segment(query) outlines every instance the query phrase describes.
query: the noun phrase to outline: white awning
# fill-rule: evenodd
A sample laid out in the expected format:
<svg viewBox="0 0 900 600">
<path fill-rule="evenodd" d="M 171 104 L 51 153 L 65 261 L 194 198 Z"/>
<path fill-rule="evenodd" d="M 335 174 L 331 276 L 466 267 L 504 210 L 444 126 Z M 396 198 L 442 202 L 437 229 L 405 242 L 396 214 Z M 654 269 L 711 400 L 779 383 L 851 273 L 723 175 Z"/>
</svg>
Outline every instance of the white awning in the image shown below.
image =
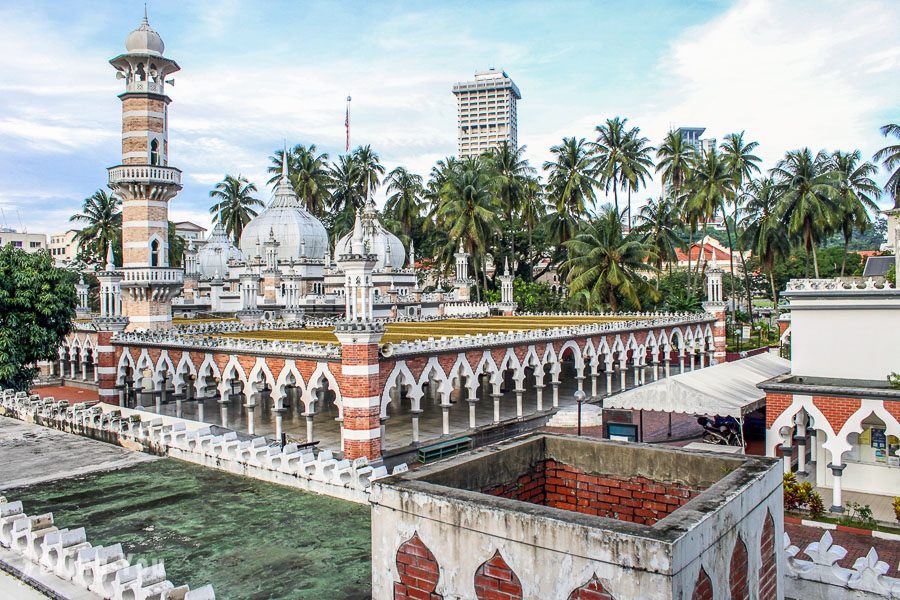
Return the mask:
<svg viewBox="0 0 900 600">
<path fill-rule="evenodd" d="M 604 400 L 603 407 L 636 410 L 640 409 L 738 418 L 762 406 L 765 400 L 765 392 L 755 386 L 768 379 L 786 373 L 790 370 L 790 362 L 769 352 L 758 355 L 672 376 L 609 397 Z"/>
</svg>

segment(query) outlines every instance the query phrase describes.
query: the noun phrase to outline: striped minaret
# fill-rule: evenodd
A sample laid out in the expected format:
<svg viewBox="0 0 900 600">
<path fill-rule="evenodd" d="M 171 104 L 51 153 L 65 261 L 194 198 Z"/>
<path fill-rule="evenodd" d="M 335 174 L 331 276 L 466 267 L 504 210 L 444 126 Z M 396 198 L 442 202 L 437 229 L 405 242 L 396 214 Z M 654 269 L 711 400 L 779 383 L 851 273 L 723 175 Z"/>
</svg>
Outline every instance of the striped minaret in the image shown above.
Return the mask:
<svg viewBox="0 0 900 600">
<path fill-rule="evenodd" d="M 166 77 L 180 69 L 174 61 L 163 56 L 164 45 L 160 37 L 150 26 L 145 12 L 143 23 L 126 38 L 126 52 L 110 60 L 117 73 L 117 77 L 125 82 L 125 91 L 119 97 L 122 102 L 122 163 L 109 168 L 109 186 L 122 201 L 123 277 L 120 287 L 123 293 L 123 313 L 129 320 L 128 329 L 149 329 L 164 328 L 171 325 L 171 299 L 183 286 L 183 270 L 169 267 L 168 254 L 168 204 L 181 188 L 181 171 L 168 166 L 168 126 L 167 109 L 170 99 L 165 93 Z"/>
</svg>

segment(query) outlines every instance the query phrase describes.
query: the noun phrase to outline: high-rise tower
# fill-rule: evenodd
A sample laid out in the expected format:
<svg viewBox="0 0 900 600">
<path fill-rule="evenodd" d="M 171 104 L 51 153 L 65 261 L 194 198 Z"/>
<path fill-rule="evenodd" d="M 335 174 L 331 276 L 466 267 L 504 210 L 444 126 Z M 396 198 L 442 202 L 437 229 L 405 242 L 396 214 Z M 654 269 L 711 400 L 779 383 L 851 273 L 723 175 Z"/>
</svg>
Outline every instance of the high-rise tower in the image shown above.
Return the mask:
<svg viewBox="0 0 900 600">
<path fill-rule="evenodd" d="M 473 81 L 455 83 L 453 92 L 458 102 L 458 157 L 463 158 L 479 155 L 498 146 L 506 140 L 513 148 L 517 148 L 517 101 L 521 99 L 520 90 L 504 71 L 492 69 L 487 71 L 476 73 Z"/>
<path fill-rule="evenodd" d="M 128 329 L 169 327 L 172 318 L 171 299 L 183 285 L 182 269 L 170 268 L 168 260 L 168 203 L 181 188 L 181 171 L 168 165 L 168 128 L 167 107 L 171 100 L 165 93 L 166 77 L 180 69 L 176 62 L 163 56 L 164 44 L 158 33 L 151 29 L 145 12 L 143 23 L 125 39 L 126 52 L 110 60 L 117 73 L 117 78 L 125 81 L 125 92 L 119 95 L 122 102 L 122 164 L 109 168 L 109 187 L 122 201 L 123 278 L 120 285 L 123 296 L 123 313 L 129 320 Z"/>
</svg>

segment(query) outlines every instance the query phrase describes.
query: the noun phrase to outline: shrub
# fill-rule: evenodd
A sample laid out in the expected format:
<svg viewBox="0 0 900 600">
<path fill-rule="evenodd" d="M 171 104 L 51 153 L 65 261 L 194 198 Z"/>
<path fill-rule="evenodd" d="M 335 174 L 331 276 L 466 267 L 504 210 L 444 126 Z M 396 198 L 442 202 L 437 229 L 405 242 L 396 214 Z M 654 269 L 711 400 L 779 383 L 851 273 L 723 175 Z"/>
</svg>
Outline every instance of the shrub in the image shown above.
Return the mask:
<svg viewBox="0 0 900 600">
<path fill-rule="evenodd" d="M 900 521 L 900 497 L 894 497 L 893 500 L 892 505 L 894 512 L 896 521 Z"/>
<path fill-rule="evenodd" d="M 783 478 L 783 484 L 784 506 L 786 510 L 793 511 L 807 511 L 814 518 L 820 517 L 825 511 L 824 503 L 819 493 L 814 490 L 812 484 L 808 482 L 798 482 L 794 473 L 786 473 Z"/>
<path fill-rule="evenodd" d="M 841 519 L 841 524 L 849 526 L 860 525 L 866 528 L 873 528 L 877 526 L 877 523 L 873 516 L 870 505 L 862 505 L 850 500 L 846 507 L 849 511 L 844 518 Z"/>
</svg>

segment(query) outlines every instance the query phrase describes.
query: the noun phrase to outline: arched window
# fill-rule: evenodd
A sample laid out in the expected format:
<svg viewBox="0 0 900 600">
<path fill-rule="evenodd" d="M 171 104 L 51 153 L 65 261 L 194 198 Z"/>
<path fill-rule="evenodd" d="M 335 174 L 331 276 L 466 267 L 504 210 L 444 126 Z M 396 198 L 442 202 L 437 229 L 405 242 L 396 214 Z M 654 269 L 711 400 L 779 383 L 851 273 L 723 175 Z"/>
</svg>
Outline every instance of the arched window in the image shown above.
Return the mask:
<svg viewBox="0 0 900 600">
<path fill-rule="evenodd" d="M 160 266 L 160 244 L 159 240 L 155 239 L 151 241 L 150 248 L 150 263 L 152 267 L 156 267 Z"/>
<path fill-rule="evenodd" d="M 150 165 L 159 165 L 159 143 L 157 139 L 153 139 L 150 144 Z"/>
</svg>

